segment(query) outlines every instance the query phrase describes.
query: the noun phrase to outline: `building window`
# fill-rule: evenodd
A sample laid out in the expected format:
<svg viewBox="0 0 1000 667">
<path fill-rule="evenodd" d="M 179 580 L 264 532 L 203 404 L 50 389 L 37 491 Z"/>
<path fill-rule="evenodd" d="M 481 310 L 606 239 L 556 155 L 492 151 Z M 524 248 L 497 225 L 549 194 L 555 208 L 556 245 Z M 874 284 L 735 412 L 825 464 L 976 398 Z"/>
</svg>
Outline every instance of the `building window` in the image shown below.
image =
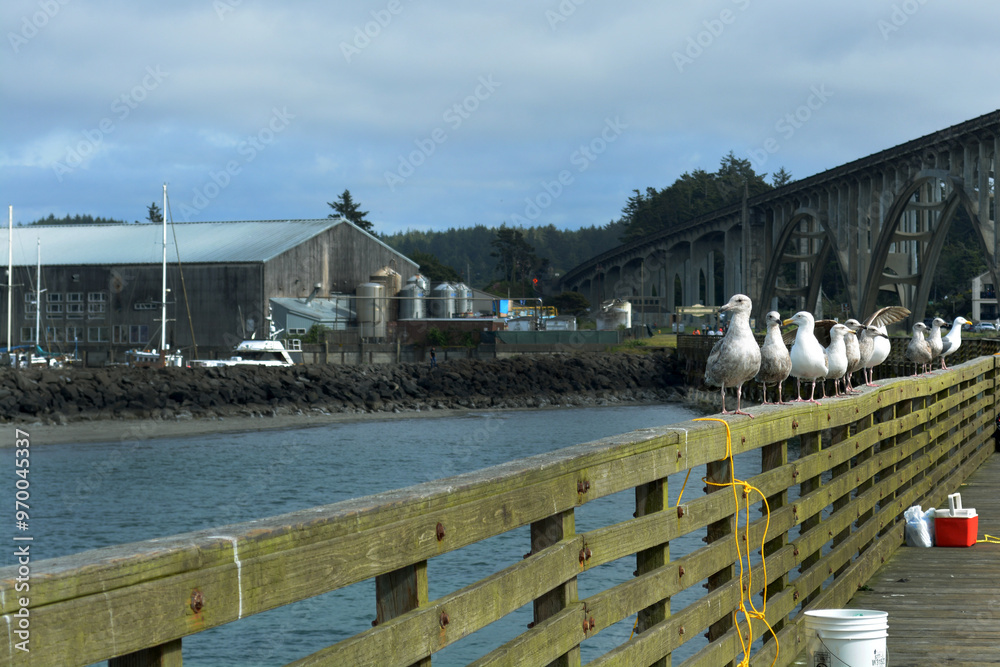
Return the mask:
<svg viewBox="0 0 1000 667">
<path fill-rule="evenodd" d="M 56 319 L 61 318 L 63 311 L 63 307 L 62 303 L 47 303 L 46 306 L 46 311 L 48 319 Z"/>
<path fill-rule="evenodd" d="M 106 293 L 102 292 L 89 292 L 87 298 L 88 302 L 95 303 L 106 303 L 108 299 Z"/>
<path fill-rule="evenodd" d="M 36 338 L 35 333 L 36 329 L 32 327 L 22 327 L 20 330 L 20 334 L 21 342 L 34 342 Z"/>
<path fill-rule="evenodd" d="M 79 303 L 83 302 L 83 293 L 77 292 L 72 293 L 66 293 L 66 301 L 70 303 Z"/>
<path fill-rule="evenodd" d="M 36 305 L 34 301 L 29 302 L 25 303 L 25 313 L 27 314 L 34 315 L 37 311 Z"/>
<path fill-rule="evenodd" d="M 61 293 L 48 292 L 46 295 L 46 299 L 48 303 L 62 303 L 63 299 L 63 294 Z"/>
<path fill-rule="evenodd" d="M 105 343 L 110 341 L 109 334 L 109 327 L 87 327 L 87 341 L 91 343 Z"/>
<path fill-rule="evenodd" d="M 112 342 L 116 344 L 128 344 L 128 325 L 114 325 L 112 333 Z"/>
<path fill-rule="evenodd" d="M 63 335 L 63 331 L 62 327 L 46 327 L 45 333 L 46 335 L 46 342 L 51 343 L 60 343 L 65 342 Z"/>
<path fill-rule="evenodd" d="M 65 340 L 69 343 L 79 342 L 83 341 L 83 331 L 82 327 L 72 326 L 66 326 L 66 335 Z"/>
<path fill-rule="evenodd" d="M 82 319 L 84 311 L 84 307 L 82 303 L 66 303 L 66 309 L 67 317 L 71 319 Z"/>
<path fill-rule="evenodd" d="M 289 350 L 294 351 L 301 351 L 302 347 L 301 346 L 301 339 L 289 339 Z"/>
<path fill-rule="evenodd" d="M 308 331 L 304 328 L 289 328 L 288 333 L 291 335 L 305 335 Z"/>
<path fill-rule="evenodd" d="M 146 344 L 149 340 L 149 325 L 131 325 L 129 328 L 129 342 L 133 344 Z"/>
<path fill-rule="evenodd" d="M 145 302 L 141 303 L 135 303 L 133 306 L 134 310 L 154 310 L 157 308 L 157 304 L 152 302 Z"/>
<path fill-rule="evenodd" d="M 87 305 L 88 319 L 104 319 L 106 305 L 103 303 L 88 303 Z"/>
</svg>

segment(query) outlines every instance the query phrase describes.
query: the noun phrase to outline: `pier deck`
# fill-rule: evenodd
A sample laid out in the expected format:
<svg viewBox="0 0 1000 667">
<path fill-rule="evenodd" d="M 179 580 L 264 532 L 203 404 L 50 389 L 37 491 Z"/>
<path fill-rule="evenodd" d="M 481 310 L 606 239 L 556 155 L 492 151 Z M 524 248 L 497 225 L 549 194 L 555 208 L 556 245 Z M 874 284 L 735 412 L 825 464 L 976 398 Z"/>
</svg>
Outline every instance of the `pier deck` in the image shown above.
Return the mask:
<svg viewBox="0 0 1000 667">
<path fill-rule="evenodd" d="M 865 590 L 859 590 L 847 606 L 855 608 L 874 609 L 888 612 L 889 629 L 887 643 L 889 662 L 894 667 L 919 666 L 942 664 L 953 666 L 1000 664 L 1000 544 L 978 543 L 970 548 L 924 548 L 902 547 L 873 575 Z M 1000 454 L 993 454 L 960 488 L 964 507 L 976 508 L 979 518 L 978 539 L 985 535 L 1000 535 Z"/>
</svg>

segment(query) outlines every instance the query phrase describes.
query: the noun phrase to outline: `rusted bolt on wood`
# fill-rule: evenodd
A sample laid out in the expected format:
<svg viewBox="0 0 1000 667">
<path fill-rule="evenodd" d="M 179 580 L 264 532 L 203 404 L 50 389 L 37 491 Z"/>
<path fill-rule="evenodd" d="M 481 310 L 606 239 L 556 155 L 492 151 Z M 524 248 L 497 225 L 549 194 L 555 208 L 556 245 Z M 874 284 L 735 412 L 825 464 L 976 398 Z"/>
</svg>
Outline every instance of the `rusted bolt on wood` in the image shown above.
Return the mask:
<svg viewBox="0 0 1000 667">
<path fill-rule="evenodd" d="M 679 577 L 683 577 L 685 573 L 685 570 L 683 566 L 679 566 L 678 571 L 678 575 Z"/>
<path fill-rule="evenodd" d="M 441 627 L 443 628 L 449 624 L 450 620 L 449 616 L 446 612 L 442 611 L 439 618 L 439 622 Z"/>
<path fill-rule="evenodd" d="M 682 518 L 686 513 L 686 506 L 682 505 L 678 505 L 676 509 L 677 509 L 677 514 L 678 518 Z"/>
<path fill-rule="evenodd" d="M 592 630 L 595 628 L 595 621 L 593 617 L 591 617 L 593 616 L 589 617 L 589 629 Z"/>
<path fill-rule="evenodd" d="M 799 425 L 797 421 L 793 419 L 792 423 L 792 427 L 793 429 L 797 429 Z"/>
<path fill-rule="evenodd" d="M 590 559 L 592 555 L 591 549 L 586 547 L 580 550 L 579 559 L 581 564 Z"/>
<path fill-rule="evenodd" d="M 584 480 L 578 481 L 577 490 L 580 495 L 589 491 L 590 485 L 589 481 Z"/>
<path fill-rule="evenodd" d="M 198 589 L 194 589 L 191 594 L 190 607 L 195 614 L 199 613 L 202 609 L 204 605 L 204 597 L 202 592 Z"/>
<path fill-rule="evenodd" d="M 683 636 L 685 633 L 685 629 L 683 625 L 679 627 L 679 635 Z"/>
<path fill-rule="evenodd" d="M 436 526 L 436 538 L 438 542 L 442 541 L 445 536 L 445 530 L 443 524 L 439 522 Z"/>
</svg>

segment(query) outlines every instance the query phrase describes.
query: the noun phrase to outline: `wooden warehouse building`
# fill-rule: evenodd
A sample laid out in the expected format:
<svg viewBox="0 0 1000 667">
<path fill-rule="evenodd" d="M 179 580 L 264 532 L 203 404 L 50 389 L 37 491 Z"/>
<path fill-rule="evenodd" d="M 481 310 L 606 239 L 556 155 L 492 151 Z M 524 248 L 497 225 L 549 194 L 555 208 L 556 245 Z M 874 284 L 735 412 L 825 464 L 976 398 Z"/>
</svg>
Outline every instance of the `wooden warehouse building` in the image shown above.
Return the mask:
<svg viewBox="0 0 1000 667">
<path fill-rule="evenodd" d="M 167 340 L 171 351 L 180 348 L 186 358 L 210 356 L 228 353 L 236 343 L 249 337 L 266 338 L 269 333 L 269 298 L 324 296 L 334 293 L 351 293 L 377 270 L 388 266 L 405 277 L 417 273 L 417 264 L 345 219 L 175 223 L 167 227 Z M 163 228 L 158 224 L 122 225 L 29 226 L 14 228 L 12 335 L 14 345 L 32 344 L 36 336 L 36 322 L 40 321 L 42 349 L 55 353 L 77 353 L 91 366 L 124 361 L 127 350 L 159 348 L 162 286 Z M 0 312 L 5 321 L 0 336 L 6 337 L 6 300 Z M 41 288 L 40 314 L 36 310 L 36 295 Z"/>
</svg>

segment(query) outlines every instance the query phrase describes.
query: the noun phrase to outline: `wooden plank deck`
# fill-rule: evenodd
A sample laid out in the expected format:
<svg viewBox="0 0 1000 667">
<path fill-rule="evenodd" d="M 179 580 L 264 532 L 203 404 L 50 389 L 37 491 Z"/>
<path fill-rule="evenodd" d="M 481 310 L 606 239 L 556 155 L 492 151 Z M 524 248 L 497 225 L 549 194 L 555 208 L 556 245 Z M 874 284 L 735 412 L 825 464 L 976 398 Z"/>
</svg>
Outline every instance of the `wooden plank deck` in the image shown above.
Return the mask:
<svg viewBox="0 0 1000 667">
<path fill-rule="evenodd" d="M 894 667 L 939 665 L 960 666 L 1000 664 L 1000 544 L 979 543 L 969 548 L 900 548 L 858 593 L 848 602 L 848 607 L 887 611 L 889 626 L 887 643 L 888 663 Z M 979 517 L 978 539 L 984 539 L 984 535 L 1000 536 L 1000 454 L 993 454 L 959 489 L 965 507 L 975 508 Z"/>
</svg>

